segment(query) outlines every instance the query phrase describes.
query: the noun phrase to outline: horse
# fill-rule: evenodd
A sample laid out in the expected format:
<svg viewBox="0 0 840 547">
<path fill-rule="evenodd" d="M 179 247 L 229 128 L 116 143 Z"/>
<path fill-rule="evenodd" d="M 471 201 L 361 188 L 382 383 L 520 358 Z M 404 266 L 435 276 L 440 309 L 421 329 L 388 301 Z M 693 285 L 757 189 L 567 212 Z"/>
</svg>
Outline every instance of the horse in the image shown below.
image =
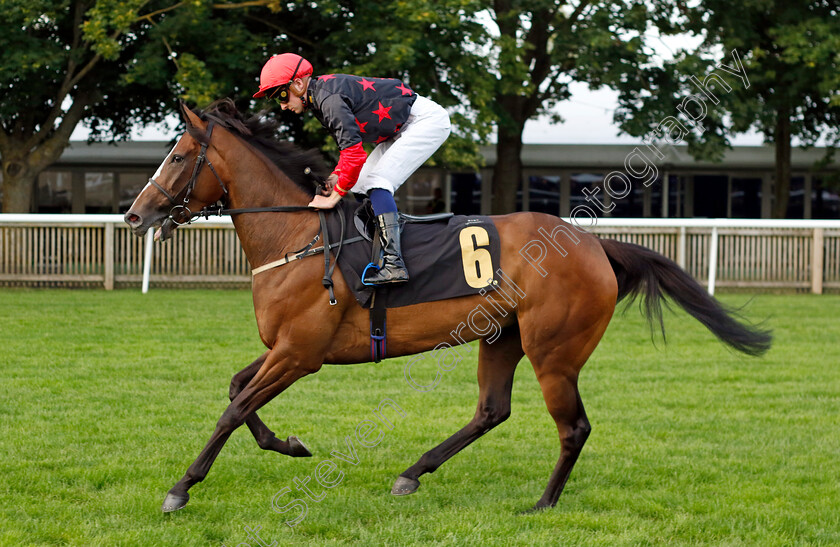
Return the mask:
<svg viewBox="0 0 840 547">
<path fill-rule="evenodd" d="M 560 455 L 534 511 L 555 506 L 591 430 L 578 388 L 579 373 L 607 329 L 619 301 L 640 297 L 652 331 L 657 321 L 664 335 L 661 303 L 667 297 L 707 327 L 722 342 L 740 352 L 758 357 L 769 349 L 772 339 L 770 332 L 737 319 L 673 261 L 645 247 L 597 237 L 552 215 L 523 212 L 491 217 L 501 239 L 500 269 L 518 290 L 510 290 L 492 306 L 479 294 L 388 309 L 388 358 L 430 351 L 446 340 L 455 344 L 479 341 L 477 372 L 479 395 L 474 417 L 461 429 L 430 450 L 396 478 L 391 494 L 404 495 L 418 491 L 421 475 L 433 472 L 450 458 L 509 417 L 514 372 L 523 355 L 530 360 L 547 407 L 559 433 Z M 319 215 L 307 206 L 315 192 L 308 171 L 323 175 L 326 169 L 318 151 L 305 151 L 276 137 L 279 122 L 268 116 L 241 114 L 230 99 L 222 99 L 199 111 L 180 104 L 186 130 L 124 216 L 126 222 L 137 237 L 157 226 L 155 239 L 166 240 L 179 225 L 197 216 L 194 212 L 222 201 L 230 212 L 242 247 L 252 268 L 263 266 L 305 246 L 320 229 Z M 266 352 L 231 378 L 228 404 L 203 450 L 165 497 L 162 510 L 167 513 L 187 506 L 190 488 L 204 479 L 230 434 L 245 423 L 261 448 L 297 458 L 312 455 L 296 436 L 281 440 L 258 418 L 257 411 L 300 378 L 318 372 L 324 364 L 352 364 L 370 362 L 369 315 L 353 298 L 346 280 L 336 271 L 333 299 L 322 285 L 324 261 L 306 258 L 252 275 L 252 291 L 256 322 Z M 500 327 L 493 337 L 458 325 L 479 304 Z M 539 262 L 523 259 L 530 243 L 553 236 Z"/>
</svg>

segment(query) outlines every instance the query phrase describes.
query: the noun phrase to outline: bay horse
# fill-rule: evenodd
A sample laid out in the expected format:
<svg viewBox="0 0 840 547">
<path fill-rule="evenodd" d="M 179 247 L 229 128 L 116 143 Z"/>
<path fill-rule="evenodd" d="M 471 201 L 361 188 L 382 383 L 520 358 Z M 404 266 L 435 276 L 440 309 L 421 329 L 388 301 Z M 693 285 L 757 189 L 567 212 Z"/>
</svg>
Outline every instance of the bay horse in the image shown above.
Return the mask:
<svg viewBox="0 0 840 547">
<path fill-rule="evenodd" d="M 500 268 L 521 290 L 485 309 L 501 327 L 494 341 L 465 328 L 459 332 L 462 343 L 480 339 L 477 371 L 479 398 L 475 416 L 463 428 L 426 453 L 397 478 L 391 493 L 399 496 L 417 491 L 421 475 L 430 473 L 509 416 L 514 372 L 523 355 L 529 358 L 560 439 L 560 455 L 543 494 L 533 509 L 555 506 L 591 429 L 578 389 L 579 372 L 600 341 L 620 300 L 642 296 L 648 322 L 662 328 L 661 303 L 665 295 L 702 323 L 725 344 L 750 355 L 762 355 L 771 345 L 769 332 L 743 324 L 670 259 L 644 247 L 596 237 L 551 215 L 527 212 L 491 217 L 501 240 Z M 260 115 L 246 116 L 227 98 L 197 112 L 180 105 L 187 129 L 127 212 L 124 219 L 138 237 L 157 226 L 156 238 L 164 240 L 194 211 L 222 200 L 229 209 L 280 208 L 286 212 L 243 212 L 231 215 L 239 240 L 252 268 L 257 268 L 305 246 L 320 231 L 319 215 L 306 207 L 315 192 L 304 171 L 308 167 L 326 174 L 316 152 L 306 152 L 275 138 L 278 122 Z M 204 479 L 227 439 L 244 422 L 261 448 L 295 457 L 312 456 L 303 443 L 293 435 L 282 441 L 257 417 L 258 410 L 300 378 L 319 371 L 323 364 L 349 364 L 370 362 L 369 315 L 355 300 L 340 272 L 336 271 L 334 306 L 322 284 L 324 261 L 307 258 L 253 275 L 252 290 L 258 332 L 268 351 L 235 375 L 230 384 L 230 401 L 205 447 L 164 499 L 163 512 L 181 510 L 189 500 L 188 489 Z M 479 294 L 389 309 L 388 357 L 421 353 L 451 338 L 451 332 L 483 299 Z M 546 233 L 554 235 L 559 230 L 575 243 L 565 252 L 550 252 L 540 261 L 541 272 L 519 252 Z"/>
</svg>

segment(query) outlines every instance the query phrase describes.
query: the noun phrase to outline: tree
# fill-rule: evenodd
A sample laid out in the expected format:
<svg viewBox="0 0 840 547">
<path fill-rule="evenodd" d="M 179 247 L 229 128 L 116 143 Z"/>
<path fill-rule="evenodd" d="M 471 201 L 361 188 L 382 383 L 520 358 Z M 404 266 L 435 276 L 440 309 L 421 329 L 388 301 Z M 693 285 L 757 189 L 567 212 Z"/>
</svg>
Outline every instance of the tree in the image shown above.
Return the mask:
<svg viewBox="0 0 840 547">
<path fill-rule="evenodd" d="M 643 34 L 651 17 L 647 3 L 641 0 L 582 0 L 572 3 L 549 0 L 494 0 L 486 5 L 496 29 L 491 35 L 495 65 L 489 75 L 493 98 L 490 102 L 497 122 L 496 162 L 493 173 L 493 214 L 514 212 L 516 192 L 521 183 L 522 136 L 526 121 L 549 111 L 554 105 L 570 97 L 569 86 L 571 82 L 584 82 L 595 88 L 632 79 L 649 60 L 644 44 Z"/>
<path fill-rule="evenodd" d="M 479 145 L 484 143 L 492 130 L 493 114 L 489 107 L 491 93 L 484 76 L 490 67 L 481 46 L 486 42 L 486 29 L 478 20 L 477 14 L 483 7 L 481 0 L 383 0 L 376 2 L 364 0 L 344 0 L 332 10 L 342 22 L 315 44 L 299 36 L 290 40 L 306 58 L 316 51 L 323 57 L 315 64 L 316 73 L 341 72 L 403 79 L 418 94 L 430 97 L 449 109 L 453 124 L 453 133 L 434 159 L 452 168 L 477 168 L 479 164 Z M 308 126 L 312 134 L 323 135 L 323 130 L 317 120 L 309 119 Z M 332 151 L 335 145 L 330 138 L 323 147 Z"/>
<path fill-rule="evenodd" d="M 7 0 L 9 7 L 0 14 L 0 83 L 9 93 L 0 108 L 0 161 L 3 171 L 3 211 L 29 211 L 32 186 L 38 174 L 59 157 L 77 123 L 91 126 L 93 139 L 126 138 L 132 127 L 160 121 L 174 109 L 176 97 L 200 107 L 222 96 L 234 96 L 240 109 L 255 106 L 250 97 L 261 64 L 273 53 L 293 50 L 309 58 L 320 72 L 357 72 L 404 78 L 419 93 L 429 95 L 450 108 L 457 129 L 438 157 L 451 166 L 476 166 L 479 147 L 496 124 L 498 137 L 493 212 L 512 212 L 521 171 L 521 141 L 525 122 L 569 97 L 568 83 L 582 80 L 595 87 L 628 80 L 647 59 L 641 35 L 650 17 L 644 0 L 583 0 L 572 6 L 553 0 L 418 0 L 289 2 L 280 4 L 279 0 L 246 0 L 237 4 L 159 0 Z M 329 142 L 315 121 L 279 115 L 284 119 L 287 133 L 304 146 Z"/>
<path fill-rule="evenodd" d="M 5 92 L 0 108 L 0 162 L 3 178 L 3 212 L 29 212 L 33 185 L 39 173 L 58 159 L 79 122 L 91 126 L 93 139 L 126 138 L 133 126 L 159 122 L 175 107 L 177 97 L 205 104 L 220 94 L 250 90 L 268 51 L 280 47 L 264 34 L 254 34 L 250 28 L 264 23 L 249 19 L 249 10 L 260 9 L 267 15 L 280 8 L 266 0 L 214 5 L 208 2 L 174 3 L 162 0 L 6 0 L 0 15 L 0 86 Z M 227 17 L 214 16 L 222 11 Z"/>
<path fill-rule="evenodd" d="M 620 99 L 622 106 L 617 116 L 626 132 L 635 135 L 645 134 L 667 115 L 674 115 L 689 95 L 705 96 L 696 83 L 716 69 L 720 72 L 723 64 L 737 70 L 736 63 L 741 63 L 745 76 L 727 84 L 731 89 L 712 82 L 716 101 L 704 100 L 704 107 L 696 103 L 691 117 L 696 120 L 695 128 L 684 136 L 690 151 L 696 158 L 717 159 L 730 144 L 730 135 L 755 129 L 763 134 L 766 142 L 773 143 L 776 151 L 773 217 L 784 218 L 787 212 L 790 187 L 792 138 L 797 138 L 805 146 L 813 145 L 822 137 L 832 150 L 840 138 L 840 57 L 840 3 L 835 0 L 810 0 L 802 3 L 765 0 L 732 3 L 719 0 L 704 0 L 692 8 L 680 7 L 680 20 L 670 31 L 686 31 L 702 37 L 700 45 L 692 51 L 682 51 L 662 67 L 647 71 L 642 85 L 626 90 Z"/>
<path fill-rule="evenodd" d="M 246 0 L 240 3 L 180 2 L 169 0 L 8 0 L 0 17 L 0 86 L 7 90 L 6 100 L 0 106 L 0 160 L 3 176 L 3 212 L 29 212 L 33 185 L 39 173 L 58 159 L 78 123 L 91 127 L 91 140 L 126 139 L 134 127 L 162 121 L 174 110 L 178 97 L 199 108 L 224 95 L 235 98 L 238 108 L 265 108 L 265 102 L 250 99 L 261 67 L 269 55 L 292 50 L 307 57 L 320 73 L 355 70 L 405 78 L 418 91 L 453 106 L 471 101 L 484 113 L 486 100 L 466 75 L 484 70 L 479 54 L 463 52 L 461 46 L 481 26 L 470 19 L 475 10 L 470 0 L 427 2 L 331 0 L 281 3 L 277 0 Z M 449 165 L 476 165 L 478 146 L 487 134 L 489 123 L 477 123 L 471 109 L 461 107 L 452 115 L 459 128 L 440 155 Z M 316 120 L 285 115 L 276 110 L 287 136 L 304 146 L 334 147 Z"/>
</svg>

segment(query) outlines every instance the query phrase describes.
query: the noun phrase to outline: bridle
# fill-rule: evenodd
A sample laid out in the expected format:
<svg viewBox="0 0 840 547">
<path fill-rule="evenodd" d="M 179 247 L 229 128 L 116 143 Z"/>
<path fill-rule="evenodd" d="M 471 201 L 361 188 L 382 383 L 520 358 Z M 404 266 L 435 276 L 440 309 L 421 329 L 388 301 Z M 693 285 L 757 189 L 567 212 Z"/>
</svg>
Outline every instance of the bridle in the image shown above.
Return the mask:
<svg viewBox="0 0 840 547">
<path fill-rule="evenodd" d="M 227 188 L 210 161 L 206 156 L 215 123 L 212 119 L 208 125 L 199 153 L 190 178 L 185 186 L 174 196 L 151 177 L 148 182 L 165 196 L 172 206 L 168 218 L 175 224 L 179 226 L 192 223 L 196 218 L 208 218 L 212 216 L 218 216 L 262 212 L 294 212 L 307 210 L 314 211 L 319 210 L 308 206 L 280 206 L 249 208 L 228 209 L 224 207 L 224 197 L 228 196 Z M 211 170 L 223 191 L 224 196 L 214 204 L 203 207 L 201 211 L 195 212 L 191 211 L 187 205 L 201 169 L 205 162 Z M 306 167 L 303 172 L 312 179 L 318 191 L 325 189 L 326 185 L 325 181 L 313 173 L 310 168 Z M 176 220 L 174 214 L 177 210 L 182 213 L 187 219 L 180 222 Z M 179 204 L 177 198 L 184 192 L 183 200 Z"/>
<path fill-rule="evenodd" d="M 210 121 L 198 155 L 190 178 L 185 186 L 178 193 L 173 196 L 156 181 L 153 177 L 149 178 L 149 183 L 163 194 L 168 200 L 172 206 L 169 213 L 169 219 L 177 225 L 189 224 L 197 216 L 187 206 L 191 195 L 202 167 L 206 163 L 216 178 L 223 191 L 224 196 L 228 196 L 228 190 L 206 155 L 207 148 L 209 147 L 211 135 L 215 125 L 215 121 Z M 185 221 L 179 222 L 175 217 L 176 210 L 186 217 Z M 178 203 L 177 198 L 183 193 L 185 193 L 181 203 Z"/>
<path fill-rule="evenodd" d="M 324 211 L 307 206 L 278 206 L 228 209 L 224 207 L 224 198 L 229 195 L 226 186 L 206 156 L 215 122 L 211 120 L 208 124 L 207 130 L 201 142 L 201 147 L 190 178 L 185 186 L 174 196 L 160 185 L 153 177 L 149 179 L 149 183 L 163 194 L 172 206 L 168 219 L 178 226 L 189 224 L 196 218 L 207 218 L 214 216 L 241 214 L 245 213 L 315 211 L 319 212 L 321 230 L 307 246 L 293 254 L 291 258 L 287 255 L 283 260 L 275 261 L 252 271 L 253 275 L 298 259 L 324 252 L 325 258 L 325 271 L 322 283 L 329 293 L 330 305 L 336 304 L 332 279 L 332 275 L 343 245 L 363 240 L 361 237 L 345 240 L 345 230 L 344 214 L 341 208 L 336 208 L 340 220 L 341 236 L 338 242 L 331 244 Z M 200 212 L 192 212 L 187 206 L 201 169 L 206 162 L 222 188 L 224 196 L 213 205 L 203 207 Z M 318 190 L 326 188 L 325 182 L 314 174 L 308 166 L 303 172 L 312 178 Z M 176 211 L 184 215 L 186 220 L 180 222 L 173 217 Z M 330 263 L 331 250 L 336 248 L 335 261 Z M 312 248 L 320 238 L 324 244 L 321 248 Z M 180 204 L 177 198 L 183 193 L 184 196 Z"/>
</svg>

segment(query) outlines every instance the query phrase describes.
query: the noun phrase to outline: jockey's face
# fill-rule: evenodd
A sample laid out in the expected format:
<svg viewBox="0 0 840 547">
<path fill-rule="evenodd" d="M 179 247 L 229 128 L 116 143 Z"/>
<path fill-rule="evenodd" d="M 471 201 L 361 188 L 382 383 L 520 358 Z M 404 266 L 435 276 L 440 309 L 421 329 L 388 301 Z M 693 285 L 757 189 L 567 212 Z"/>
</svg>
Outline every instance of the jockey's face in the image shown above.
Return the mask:
<svg viewBox="0 0 840 547">
<path fill-rule="evenodd" d="M 307 83 L 304 79 L 298 78 L 290 84 L 288 92 L 288 100 L 278 102 L 283 110 L 291 111 L 297 114 L 302 114 L 305 108 L 302 97 L 306 91 Z"/>
</svg>

